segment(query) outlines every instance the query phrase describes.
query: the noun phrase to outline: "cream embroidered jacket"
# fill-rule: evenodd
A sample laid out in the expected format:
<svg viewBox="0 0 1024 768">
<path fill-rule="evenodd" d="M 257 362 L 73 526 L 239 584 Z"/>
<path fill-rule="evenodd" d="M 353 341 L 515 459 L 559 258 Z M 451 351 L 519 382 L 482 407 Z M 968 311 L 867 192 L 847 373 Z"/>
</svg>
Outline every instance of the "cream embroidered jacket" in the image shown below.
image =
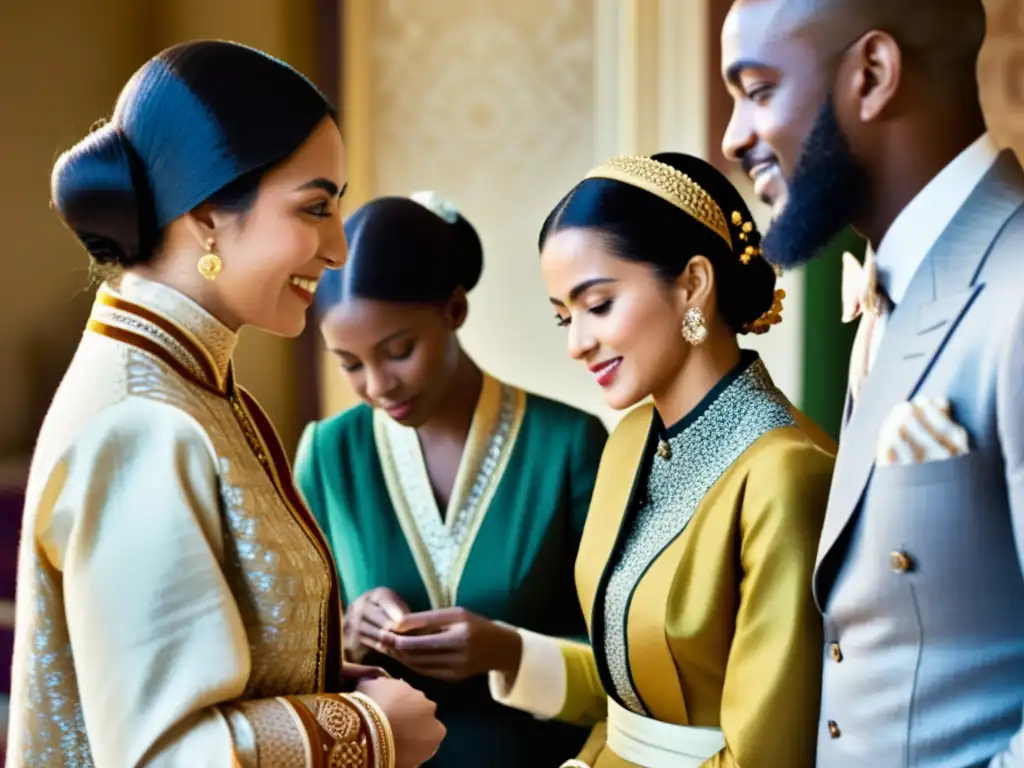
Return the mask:
<svg viewBox="0 0 1024 768">
<path fill-rule="evenodd" d="M 33 458 L 21 535 L 8 765 L 119 768 L 158 766 L 273 768 L 392 767 L 395 750 L 387 722 L 375 704 L 357 694 L 339 695 L 341 658 L 341 620 L 335 567 L 319 530 L 293 488 L 289 467 L 272 427 L 254 400 L 234 384 L 230 362 L 237 336 L 186 297 L 165 286 L 130 276 L 100 290 L 83 339 L 46 417 Z"/>
</svg>

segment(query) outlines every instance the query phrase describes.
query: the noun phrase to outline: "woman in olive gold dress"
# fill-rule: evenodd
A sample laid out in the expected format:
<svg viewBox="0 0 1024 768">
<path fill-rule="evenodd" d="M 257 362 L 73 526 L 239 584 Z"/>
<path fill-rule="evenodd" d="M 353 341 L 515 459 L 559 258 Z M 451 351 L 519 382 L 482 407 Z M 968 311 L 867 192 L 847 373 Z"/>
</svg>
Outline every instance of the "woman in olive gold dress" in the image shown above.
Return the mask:
<svg viewBox="0 0 1024 768">
<path fill-rule="evenodd" d="M 604 451 L 576 566 L 576 588 L 587 619 L 592 647 L 524 632 L 520 667 L 516 675 L 492 673 L 492 693 L 498 700 L 541 716 L 598 725 L 580 756 L 566 765 L 618 768 L 719 767 L 812 768 L 814 760 L 822 643 L 820 620 L 811 599 L 810 580 L 833 467 L 833 442 L 792 407 L 773 383 L 758 354 L 740 349 L 737 334 L 764 332 L 780 319 L 782 293 L 775 289 L 776 271 L 759 255 L 759 235 L 737 190 L 709 164 L 691 156 L 665 154 L 611 160 L 595 169 L 557 204 L 540 233 L 541 265 L 558 323 L 567 327 L 569 354 L 590 368 L 611 406 L 626 410 L 651 397 L 624 417 Z"/>
</svg>

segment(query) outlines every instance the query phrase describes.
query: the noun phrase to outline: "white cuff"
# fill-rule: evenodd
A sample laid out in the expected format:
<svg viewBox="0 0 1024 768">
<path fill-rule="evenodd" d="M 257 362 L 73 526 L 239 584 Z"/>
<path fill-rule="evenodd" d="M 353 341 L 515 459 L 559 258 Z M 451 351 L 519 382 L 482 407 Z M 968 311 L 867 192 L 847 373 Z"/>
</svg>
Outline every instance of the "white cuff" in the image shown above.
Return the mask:
<svg viewBox="0 0 1024 768">
<path fill-rule="evenodd" d="M 518 673 L 513 681 L 503 673 L 493 671 L 489 673 L 489 685 L 492 698 L 503 705 L 528 712 L 540 719 L 554 718 L 564 707 L 567 691 L 567 673 L 561 645 L 558 639 L 517 628 L 521 640 L 522 648 Z"/>
</svg>

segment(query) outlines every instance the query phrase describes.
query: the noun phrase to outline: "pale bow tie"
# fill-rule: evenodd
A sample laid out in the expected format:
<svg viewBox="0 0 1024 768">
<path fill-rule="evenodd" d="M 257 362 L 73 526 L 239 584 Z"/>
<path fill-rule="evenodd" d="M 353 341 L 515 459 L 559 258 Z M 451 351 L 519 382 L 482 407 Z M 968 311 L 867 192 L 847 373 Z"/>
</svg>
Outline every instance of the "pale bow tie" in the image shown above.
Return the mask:
<svg viewBox="0 0 1024 768">
<path fill-rule="evenodd" d="M 869 248 L 862 265 L 849 251 L 843 254 L 842 296 L 843 308 L 842 322 L 848 323 L 864 315 L 856 333 L 851 354 L 849 373 L 849 387 L 852 398 L 856 401 L 870 368 L 870 354 L 872 338 L 879 317 L 888 312 L 888 300 L 878 287 L 876 259 Z"/>
<path fill-rule="evenodd" d="M 868 248 L 863 265 L 850 252 L 844 252 L 843 257 L 842 288 L 842 299 L 843 309 L 842 322 L 848 323 L 858 318 L 866 311 L 877 315 L 881 313 L 884 302 L 879 293 L 877 279 L 877 265 L 873 252 Z"/>
</svg>

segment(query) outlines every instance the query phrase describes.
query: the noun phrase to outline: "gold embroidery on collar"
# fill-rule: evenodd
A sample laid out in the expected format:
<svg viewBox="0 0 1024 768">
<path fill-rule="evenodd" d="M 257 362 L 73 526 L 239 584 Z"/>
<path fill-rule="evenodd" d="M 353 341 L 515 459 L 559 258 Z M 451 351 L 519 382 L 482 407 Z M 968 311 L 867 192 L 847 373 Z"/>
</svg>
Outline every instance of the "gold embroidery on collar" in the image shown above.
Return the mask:
<svg viewBox="0 0 1024 768">
<path fill-rule="evenodd" d="M 170 322 L 190 339 L 198 349 L 201 355 L 211 362 L 217 381 L 222 383 L 226 376 L 239 335 L 226 326 L 193 300 L 169 286 L 128 274 L 123 276 L 116 286 L 103 286 L 105 291 L 135 305 L 144 307 Z"/>
<path fill-rule="evenodd" d="M 92 318 L 103 324 L 128 331 L 145 338 L 163 348 L 177 362 L 205 384 L 221 392 L 226 392 L 227 373 L 230 368 L 230 361 L 222 376 L 215 361 L 206 348 L 189 330 L 173 320 L 147 307 L 125 299 L 104 286 L 98 291 L 92 312 Z"/>
</svg>

